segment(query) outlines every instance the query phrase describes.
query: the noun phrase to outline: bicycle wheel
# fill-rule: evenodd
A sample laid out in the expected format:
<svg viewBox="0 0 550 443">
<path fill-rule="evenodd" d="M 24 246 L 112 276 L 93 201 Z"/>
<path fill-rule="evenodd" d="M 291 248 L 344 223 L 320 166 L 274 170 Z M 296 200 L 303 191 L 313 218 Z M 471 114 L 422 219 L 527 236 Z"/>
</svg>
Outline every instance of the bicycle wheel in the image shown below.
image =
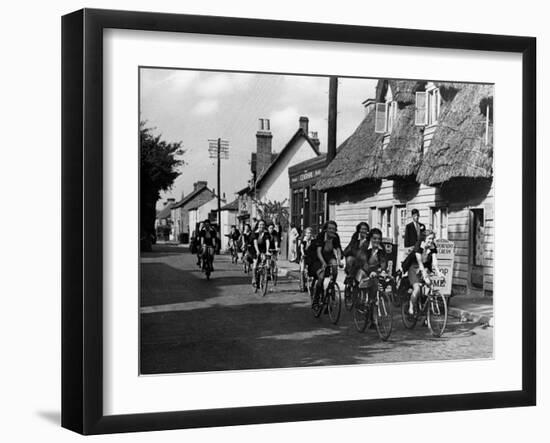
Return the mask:
<svg viewBox="0 0 550 443">
<path fill-rule="evenodd" d="M 402 301 L 402 299 L 398 291 L 397 287 L 397 282 L 390 284 L 387 288 L 388 295 L 390 296 L 393 306 L 397 308 L 401 307 Z"/>
<path fill-rule="evenodd" d="M 252 271 L 255 275 L 255 280 L 253 283 L 254 289 L 254 293 L 257 293 L 260 287 L 260 274 L 257 269 Z"/>
<path fill-rule="evenodd" d="M 306 276 L 305 272 L 300 272 L 299 288 L 301 292 L 305 292 L 307 289 L 307 274 Z"/>
<path fill-rule="evenodd" d="M 385 342 L 390 336 L 392 331 L 393 319 L 391 304 L 390 300 L 387 294 L 381 291 L 378 296 L 378 300 L 374 307 L 374 319 L 377 331 L 380 338 Z"/>
<path fill-rule="evenodd" d="M 333 324 L 337 324 L 340 317 L 341 309 L 341 293 L 338 283 L 334 282 L 326 289 L 330 289 L 327 295 L 328 311 L 329 317 Z"/>
<path fill-rule="evenodd" d="M 403 325 L 408 329 L 413 329 L 415 326 L 417 322 L 418 318 L 418 314 L 416 314 L 410 315 L 408 311 L 409 307 L 409 297 L 403 299 L 401 306 L 401 314 Z"/>
<path fill-rule="evenodd" d="M 446 327 L 448 313 L 447 312 L 447 305 L 445 297 L 439 293 L 433 293 L 428 301 L 427 312 L 427 318 L 428 326 L 433 336 L 437 337 L 441 337 Z"/>
<path fill-rule="evenodd" d="M 268 291 L 268 282 L 269 284 L 268 275 L 268 270 L 264 268 L 261 274 L 261 281 L 262 295 L 265 297 Z"/>
<path fill-rule="evenodd" d="M 314 306 L 313 301 L 315 297 L 315 291 L 318 289 L 314 286 L 310 287 L 310 295 L 312 303 L 312 311 L 314 315 L 315 318 L 319 318 L 325 307 L 325 306 L 323 302 L 324 298 L 324 292 L 325 291 L 321 290 L 321 294 L 319 296 L 319 300 L 317 304 L 315 305 Z"/>
<path fill-rule="evenodd" d="M 363 332 L 370 326 L 371 322 L 371 318 L 370 307 L 367 301 L 367 291 L 363 289 L 358 290 L 357 298 L 353 306 L 353 318 L 355 326 L 358 332 Z"/>
<path fill-rule="evenodd" d="M 345 308 L 347 311 L 351 311 L 353 307 L 354 302 L 353 297 L 353 289 L 351 285 L 350 284 L 346 284 L 344 288 L 344 304 Z"/>
</svg>

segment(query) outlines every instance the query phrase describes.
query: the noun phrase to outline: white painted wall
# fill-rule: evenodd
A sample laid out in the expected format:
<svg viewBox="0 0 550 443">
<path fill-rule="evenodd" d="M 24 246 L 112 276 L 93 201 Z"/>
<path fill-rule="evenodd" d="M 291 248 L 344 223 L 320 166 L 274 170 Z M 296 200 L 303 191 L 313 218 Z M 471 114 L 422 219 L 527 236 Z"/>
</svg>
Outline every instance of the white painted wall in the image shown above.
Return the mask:
<svg viewBox="0 0 550 443">
<path fill-rule="evenodd" d="M 257 190 L 257 198 L 260 200 L 282 201 L 287 199 L 287 207 L 290 203 L 288 202 L 289 194 L 289 186 L 288 169 L 292 166 L 306 160 L 308 160 L 317 156 L 310 144 L 305 139 L 301 138 L 286 151 L 283 158 L 278 159 L 275 169 L 271 171 L 269 175 Z"/>
<path fill-rule="evenodd" d="M 228 250 L 228 237 L 225 236 L 230 232 L 231 225 L 237 225 L 237 211 L 230 211 L 226 210 L 221 212 L 221 250 Z"/>
</svg>

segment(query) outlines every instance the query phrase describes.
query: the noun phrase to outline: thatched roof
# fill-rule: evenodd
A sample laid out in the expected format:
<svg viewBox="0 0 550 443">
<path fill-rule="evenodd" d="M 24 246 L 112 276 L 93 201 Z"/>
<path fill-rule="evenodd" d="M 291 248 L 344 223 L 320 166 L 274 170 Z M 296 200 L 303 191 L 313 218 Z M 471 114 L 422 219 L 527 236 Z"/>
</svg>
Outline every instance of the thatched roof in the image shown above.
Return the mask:
<svg viewBox="0 0 550 443">
<path fill-rule="evenodd" d="M 378 101 L 382 101 L 385 96 L 388 84 L 392 91 L 393 99 L 398 102 L 398 109 L 396 119 L 389 143 L 383 150 L 382 144 L 384 135 L 375 133 L 375 110 L 369 112 L 357 129 L 339 148 L 336 157 L 327 167 L 317 183 L 316 188 L 322 190 L 349 185 L 365 179 L 379 179 L 393 177 L 406 177 L 416 174 L 421 158 L 422 130 L 414 125 L 414 119 L 415 93 L 422 84 L 415 81 L 393 81 L 380 80 L 377 86 L 376 94 Z"/>
<path fill-rule="evenodd" d="M 358 181 L 375 177 L 378 164 L 376 160 L 379 150 L 381 150 L 383 135 L 374 132 L 375 112 L 370 112 L 363 120 L 351 136 L 341 144 L 335 157 L 322 173 L 316 185 L 316 189 L 323 190 L 345 186 Z"/>
<path fill-rule="evenodd" d="M 489 137 L 489 143 L 485 144 L 485 134 L 486 120 L 484 103 L 492 99 L 494 92 L 493 85 L 467 84 L 454 84 L 455 92 L 454 98 L 450 101 L 443 101 L 438 125 L 430 145 L 425 154 L 417 175 L 417 181 L 429 185 L 440 184 L 454 178 L 491 178 L 493 173 L 493 151 L 492 132 Z M 438 85 L 442 91 L 442 86 Z"/>
</svg>

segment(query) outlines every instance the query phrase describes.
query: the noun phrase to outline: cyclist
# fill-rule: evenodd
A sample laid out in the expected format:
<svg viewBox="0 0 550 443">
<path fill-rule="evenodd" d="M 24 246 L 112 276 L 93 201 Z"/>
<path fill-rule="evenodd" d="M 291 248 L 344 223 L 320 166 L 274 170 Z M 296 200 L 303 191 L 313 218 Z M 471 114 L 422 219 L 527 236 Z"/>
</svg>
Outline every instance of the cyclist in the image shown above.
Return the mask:
<svg viewBox="0 0 550 443">
<path fill-rule="evenodd" d="M 313 241 L 313 232 L 311 227 L 305 227 L 303 238 L 300 241 L 299 245 L 300 265 L 300 272 L 304 272 L 305 267 L 306 263 L 306 256 L 308 248 L 310 247 Z"/>
<path fill-rule="evenodd" d="M 237 229 L 235 225 L 232 225 L 228 234 L 226 234 L 228 238 L 228 245 L 231 252 L 233 250 L 238 251 L 238 241 L 241 235 L 239 230 Z"/>
<path fill-rule="evenodd" d="M 265 220 L 261 219 L 257 222 L 257 229 L 254 233 L 253 240 L 254 253 L 253 258 L 253 268 L 252 283 L 254 287 L 256 284 L 256 270 L 259 262 L 262 258 L 262 256 L 269 254 L 271 240 L 269 234 L 265 227 Z"/>
<path fill-rule="evenodd" d="M 367 289 L 368 287 L 369 300 L 375 296 L 378 285 L 378 275 L 385 275 L 387 268 L 387 258 L 385 249 L 382 245 L 382 234 L 381 230 L 377 228 L 373 228 L 370 232 L 370 241 L 362 244 L 357 251 L 356 259 L 354 263 L 353 273 L 357 282 L 361 282 L 365 277 L 369 278 Z"/>
<path fill-rule="evenodd" d="M 345 269 L 346 277 L 345 284 L 352 280 L 353 276 L 352 270 L 354 269 L 354 263 L 356 260 L 358 252 L 364 245 L 368 246 L 370 229 L 368 223 L 364 222 L 360 222 L 356 227 L 356 231 L 352 236 L 350 242 L 343 252 L 345 259 Z"/>
<path fill-rule="evenodd" d="M 309 275 L 315 279 L 315 288 L 312 308 L 319 304 L 319 297 L 323 288 L 323 282 L 327 267 L 331 266 L 331 271 L 336 274 L 332 276 L 336 279 L 338 270 L 334 270 L 334 266 L 342 267 L 341 261 L 342 257 L 342 253 L 340 239 L 337 233 L 337 225 L 335 221 L 330 220 L 324 225 L 322 230 L 316 238 L 313 244 L 315 253 L 311 264 L 308 269 Z"/>
<path fill-rule="evenodd" d="M 211 262 L 212 268 L 211 270 L 214 271 L 213 263 L 214 261 L 214 252 L 216 244 L 217 238 L 217 233 L 215 229 L 211 226 L 209 218 L 203 222 L 203 227 L 200 231 L 200 237 L 202 253 L 202 259 L 203 261 L 209 257 Z"/>
<path fill-rule="evenodd" d="M 242 254 L 242 261 L 247 260 L 252 264 L 253 250 L 254 246 L 253 245 L 253 235 L 250 224 L 246 223 L 243 228 L 243 232 L 241 233 L 240 240 L 240 246 Z"/>
<path fill-rule="evenodd" d="M 416 302 L 420 293 L 422 283 L 431 284 L 430 273 L 434 273 L 441 275 L 437 262 L 437 248 L 435 242 L 435 233 L 430 230 L 425 230 L 424 240 L 419 240 L 416 244 L 412 252 L 407 257 L 403 263 L 403 270 L 408 272 L 409 281 L 413 289 L 410 299 L 409 308 L 409 314 L 414 316 L 414 310 L 416 306 Z"/>
<path fill-rule="evenodd" d="M 269 250 L 271 260 L 270 263 L 270 269 L 274 268 L 275 265 L 274 260 L 276 260 L 277 255 L 280 250 L 280 233 L 275 229 L 275 225 L 272 221 L 268 226 L 268 231 L 270 242 L 270 246 Z"/>
<path fill-rule="evenodd" d="M 193 232 L 193 235 L 195 244 L 197 260 L 197 265 L 200 269 L 202 265 L 202 260 L 201 260 L 203 252 L 202 250 L 201 241 L 201 232 L 204 226 L 204 222 L 200 222 L 197 229 Z"/>
</svg>

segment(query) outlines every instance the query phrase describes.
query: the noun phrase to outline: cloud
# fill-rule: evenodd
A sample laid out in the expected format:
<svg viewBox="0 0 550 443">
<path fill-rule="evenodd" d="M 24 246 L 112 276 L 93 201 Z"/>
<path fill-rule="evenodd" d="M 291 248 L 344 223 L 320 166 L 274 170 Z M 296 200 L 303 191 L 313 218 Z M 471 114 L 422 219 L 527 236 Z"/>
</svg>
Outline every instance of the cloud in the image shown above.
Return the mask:
<svg viewBox="0 0 550 443">
<path fill-rule="evenodd" d="M 212 99 L 205 99 L 200 101 L 199 101 L 193 109 L 192 113 L 199 115 L 207 115 L 217 111 L 219 107 L 219 103 L 218 100 Z"/>
<path fill-rule="evenodd" d="M 276 111 L 272 113 L 270 118 L 272 127 L 287 127 L 291 125 L 298 127 L 299 113 L 297 109 L 293 106 L 287 106 L 286 108 Z"/>
<path fill-rule="evenodd" d="M 253 76 L 248 74 L 233 74 L 229 73 L 207 74 L 203 73 L 202 78 L 197 83 L 196 92 L 203 97 L 211 97 L 229 93 L 237 90 L 241 90 L 247 86 Z"/>
</svg>

